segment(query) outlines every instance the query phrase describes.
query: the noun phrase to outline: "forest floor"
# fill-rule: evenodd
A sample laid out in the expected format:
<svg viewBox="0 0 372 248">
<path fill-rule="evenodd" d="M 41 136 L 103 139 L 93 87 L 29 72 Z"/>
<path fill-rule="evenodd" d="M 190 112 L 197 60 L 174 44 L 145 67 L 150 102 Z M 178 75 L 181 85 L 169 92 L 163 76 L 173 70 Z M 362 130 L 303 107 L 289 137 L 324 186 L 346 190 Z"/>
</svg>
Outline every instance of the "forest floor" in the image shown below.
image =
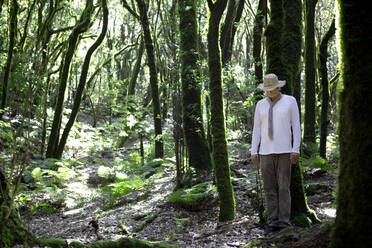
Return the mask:
<svg viewBox="0 0 372 248">
<path fill-rule="evenodd" d="M 201 211 L 189 211 L 175 206 L 168 201 L 168 197 L 172 192 L 176 184 L 175 165 L 169 162 L 162 165 L 162 172 L 155 176 L 150 186 L 143 190 L 134 191 L 118 199 L 108 208 L 109 201 L 108 197 L 102 194 L 101 186 L 105 181 L 96 173 L 103 161 L 111 162 L 117 158 L 125 156 L 119 151 L 96 151 L 101 160 L 93 159 L 86 160 L 75 167 L 75 176 L 63 182 L 65 189 L 75 193 L 75 199 L 66 197 L 63 206 L 60 211 L 35 211 L 31 212 L 29 208 L 21 208 L 21 214 L 24 222 L 31 232 L 39 238 L 61 238 L 69 242 L 76 241 L 87 243 L 99 240 L 113 240 L 123 237 L 129 237 L 154 241 L 163 241 L 182 247 L 192 248 L 253 247 L 288 247 L 319 248 L 328 246 L 329 240 L 330 223 L 334 220 L 336 210 L 332 206 L 336 181 L 334 174 L 319 170 L 310 170 L 305 173 L 305 184 L 310 185 L 315 185 L 309 193 L 308 200 L 309 207 L 314 210 L 322 223 L 306 228 L 293 226 L 268 236 L 264 236 L 262 227 L 258 225 L 258 214 L 255 207 L 256 201 L 248 192 L 256 187 L 256 172 L 254 166 L 247 161 L 245 148 L 236 142 L 230 142 L 229 148 L 230 154 L 230 164 L 233 174 L 240 176 L 233 181 L 236 204 L 236 220 L 224 225 L 217 225 L 218 213 L 218 208 L 217 204 Z M 135 231 L 144 219 L 133 218 L 141 214 L 155 217 L 140 231 Z M 76 200 L 77 204 L 67 203 Z"/>
</svg>

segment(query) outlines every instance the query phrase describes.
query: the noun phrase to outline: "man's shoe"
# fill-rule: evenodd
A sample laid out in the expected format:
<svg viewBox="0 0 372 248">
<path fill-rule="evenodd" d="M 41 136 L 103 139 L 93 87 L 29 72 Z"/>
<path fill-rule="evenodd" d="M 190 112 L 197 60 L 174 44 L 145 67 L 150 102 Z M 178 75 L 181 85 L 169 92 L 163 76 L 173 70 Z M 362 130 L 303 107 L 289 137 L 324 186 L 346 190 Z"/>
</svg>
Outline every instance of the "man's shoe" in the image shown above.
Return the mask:
<svg viewBox="0 0 372 248">
<path fill-rule="evenodd" d="M 266 227 L 264 231 L 264 235 L 267 235 L 273 232 L 275 232 L 281 230 L 280 227 L 274 225 L 270 225 Z"/>
</svg>

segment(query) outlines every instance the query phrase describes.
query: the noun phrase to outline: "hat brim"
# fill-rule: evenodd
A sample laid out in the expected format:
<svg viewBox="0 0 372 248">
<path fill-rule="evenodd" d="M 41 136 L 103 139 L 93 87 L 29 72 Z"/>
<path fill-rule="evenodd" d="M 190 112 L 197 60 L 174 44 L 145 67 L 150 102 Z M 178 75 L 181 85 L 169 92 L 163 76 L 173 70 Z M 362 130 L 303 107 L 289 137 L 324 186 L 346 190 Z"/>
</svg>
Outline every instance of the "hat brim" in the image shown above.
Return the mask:
<svg viewBox="0 0 372 248">
<path fill-rule="evenodd" d="M 279 88 L 283 87 L 286 83 L 286 81 L 284 80 L 278 80 L 278 83 L 276 85 L 269 87 L 264 87 L 264 83 L 263 83 L 260 84 L 256 87 L 264 91 L 270 91 L 276 89 L 274 88 Z"/>
</svg>

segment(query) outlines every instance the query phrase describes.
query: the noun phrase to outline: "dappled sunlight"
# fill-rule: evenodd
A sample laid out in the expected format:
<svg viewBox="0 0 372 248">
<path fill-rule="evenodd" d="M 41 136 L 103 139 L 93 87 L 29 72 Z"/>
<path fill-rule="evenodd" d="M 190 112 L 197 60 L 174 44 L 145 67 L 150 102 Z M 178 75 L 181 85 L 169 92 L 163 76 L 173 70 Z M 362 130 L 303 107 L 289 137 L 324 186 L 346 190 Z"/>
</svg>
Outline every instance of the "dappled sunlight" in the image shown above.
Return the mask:
<svg viewBox="0 0 372 248">
<path fill-rule="evenodd" d="M 320 208 L 318 211 L 322 214 L 323 214 L 331 218 L 335 218 L 336 216 L 336 209 L 334 208 Z"/>
<path fill-rule="evenodd" d="M 69 209 L 76 208 L 74 207 L 78 206 L 84 202 L 87 202 L 94 198 L 96 198 L 100 196 L 100 191 L 94 188 L 90 188 L 85 184 L 81 182 L 73 182 L 68 184 L 67 185 L 67 190 L 72 193 L 71 194 L 67 194 L 66 201 L 65 199 L 66 207 Z"/>
</svg>

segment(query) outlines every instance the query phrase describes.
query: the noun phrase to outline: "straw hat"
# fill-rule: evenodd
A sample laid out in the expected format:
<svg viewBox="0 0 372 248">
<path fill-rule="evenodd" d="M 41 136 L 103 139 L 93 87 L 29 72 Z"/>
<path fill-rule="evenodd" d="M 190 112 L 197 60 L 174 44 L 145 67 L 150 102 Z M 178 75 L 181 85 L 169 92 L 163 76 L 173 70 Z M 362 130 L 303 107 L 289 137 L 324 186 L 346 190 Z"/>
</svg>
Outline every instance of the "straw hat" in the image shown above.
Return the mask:
<svg viewBox="0 0 372 248">
<path fill-rule="evenodd" d="M 272 90 L 276 88 L 283 87 L 286 83 L 286 81 L 284 80 L 278 80 L 278 78 L 275 74 L 271 73 L 264 76 L 264 82 L 258 85 L 258 88 L 264 91 L 268 91 Z"/>
</svg>

